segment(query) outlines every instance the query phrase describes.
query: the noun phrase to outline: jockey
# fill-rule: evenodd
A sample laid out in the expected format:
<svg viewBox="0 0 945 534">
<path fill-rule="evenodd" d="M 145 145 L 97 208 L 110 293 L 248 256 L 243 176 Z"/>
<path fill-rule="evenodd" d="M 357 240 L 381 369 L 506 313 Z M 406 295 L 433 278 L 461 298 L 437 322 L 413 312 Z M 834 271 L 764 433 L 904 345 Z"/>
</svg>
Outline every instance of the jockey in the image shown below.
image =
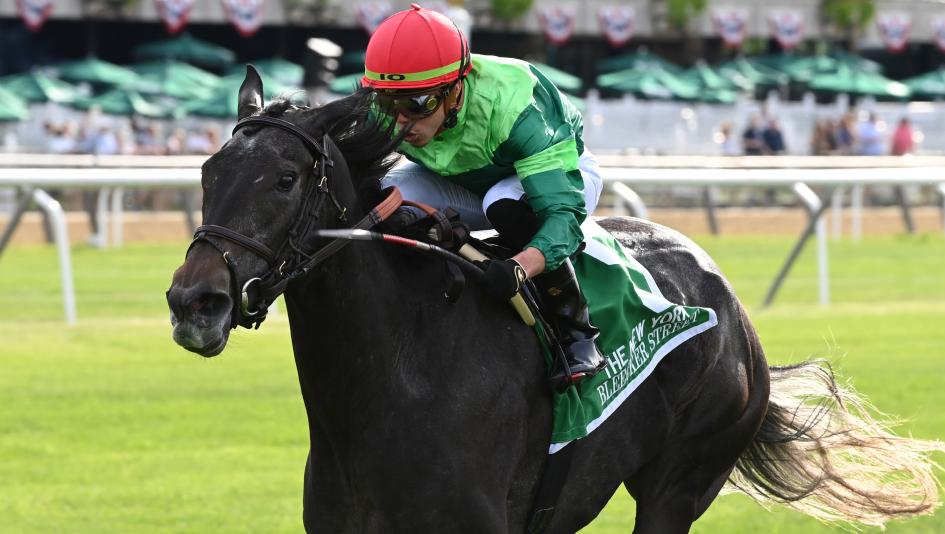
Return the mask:
<svg viewBox="0 0 945 534">
<path fill-rule="evenodd" d="M 395 119 L 398 129 L 408 128 L 401 150 L 407 159 L 386 175 L 385 185 L 398 185 L 405 198 L 441 209 L 452 207 L 472 230 L 494 228 L 504 242 L 519 252 L 510 260 L 486 262 L 485 279 L 490 292 L 503 301 L 513 297 L 525 280 L 533 277 L 555 326 L 574 379 L 593 375 L 607 364 L 594 342 L 599 332 L 592 324 L 569 257 L 577 252 L 584 238 L 580 225 L 596 206 L 602 189 L 598 163 L 582 142 L 582 116 L 542 73 L 527 62 L 508 58 L 470 54 L 465 36 L 448 17 L 413 4 L 410 9 L 393 14 L 378 26 L 367 47 L 362 85 L 373 88 L 376 108 Z M 567 371 L 558 369 L 552 381 L 564 379 Z M 398 216 L 420 217 L 404 207 Z"/>
</svg>

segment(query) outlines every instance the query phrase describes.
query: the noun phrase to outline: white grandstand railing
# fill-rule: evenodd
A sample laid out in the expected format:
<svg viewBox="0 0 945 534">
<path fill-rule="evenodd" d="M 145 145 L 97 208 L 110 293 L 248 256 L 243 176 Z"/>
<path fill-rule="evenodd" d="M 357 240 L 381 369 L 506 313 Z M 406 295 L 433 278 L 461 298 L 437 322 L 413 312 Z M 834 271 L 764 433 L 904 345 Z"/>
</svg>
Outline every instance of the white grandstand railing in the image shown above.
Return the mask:
<svg viewBox="0 0 945 534">
<path fill-rule="evenodd" d="M 709 188 L 728 186 L 764 187 L 779 186 L 791 187 L 807 209 L 809 216 L 808 224 L 768 292 L 765 303 L 770 304 L 808 238 L 815 233 L 818 237 L 818 257 L 821 304 L 829 304 L 829 284 L 827 269 L 826 233 L 822 218 L 828 204 L 808 186 L 815 185 L 834 191 L 846 186 L 927 184 L 935 186 L 945 199 L 945 157 L 931 156 L 901 157 L 801 157 L 787 156 L 765 157 L 703 157 L 601 156 L 601 175 L 611 191 L 639 214 L 647 208 L 632 187 L 699 186 Z M 120 237 L 121 219 L 121 192 L 123 188 L 196 188 L 200 186 L 200 166 L 207 156 L 111 156 L 24 154 L 1 154 L 0 159 L 0 187 L 13 187 L 20 191 L 19 202 L 0 240 L 1 255 L 22 215 L 31 202 L 36 202 L 54 221 L 52 230 L 59 253 L 66 321 L 72 323 L 76 321 L 75 306 L 67 233 L 60 204 L 44 193 L 43 188 L 86 188 L 111 190 L 113 233 Z M 100 211 L 105 212 L 106 203 L 100 201 Z"/>
</svg>

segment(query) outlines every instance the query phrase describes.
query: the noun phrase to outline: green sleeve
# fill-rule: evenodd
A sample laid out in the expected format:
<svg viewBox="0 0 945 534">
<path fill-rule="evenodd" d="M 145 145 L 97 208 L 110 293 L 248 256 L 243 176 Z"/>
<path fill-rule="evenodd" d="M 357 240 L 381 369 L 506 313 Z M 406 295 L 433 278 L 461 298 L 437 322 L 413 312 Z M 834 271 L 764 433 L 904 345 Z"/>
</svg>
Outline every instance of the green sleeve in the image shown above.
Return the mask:
<svg viewBox="0 0 945 534">
<path fill-rule="evenodd" d="M 521 113 L 508 138 L 497 150 L 497 159 L 511 161 L 520 179 L 530 204 L 542 223 L 539 230 L 529 244 L 541 251 L 545 258 L 546 270 L 553 270 L 576 251 L 584 237 L 580 227 L 587 215 L 584 202 L 583 181 L 578 165 L 580 134 L 580 116 L 569 103 L 563 102 L 560 93 L 550 84 L 538 83 L 535 87 L 532 103 Z"/>
</svg>

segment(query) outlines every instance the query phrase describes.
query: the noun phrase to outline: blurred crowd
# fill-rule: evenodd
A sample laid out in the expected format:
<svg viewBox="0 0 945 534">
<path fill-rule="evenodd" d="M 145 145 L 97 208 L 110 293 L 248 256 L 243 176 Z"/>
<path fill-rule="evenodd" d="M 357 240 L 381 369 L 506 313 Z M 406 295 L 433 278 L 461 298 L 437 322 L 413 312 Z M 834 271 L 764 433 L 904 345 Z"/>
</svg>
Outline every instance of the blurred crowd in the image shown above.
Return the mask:
<svg viewBox="0 0 945 534">
<path fill-rule="evenodd" d="M 215 124 L 207 123 L 189 129 L 178 126 L 171 128 L 162 123 L 131 120 L 130 129 L 88 120 L 83 123 L 74 121 L 46 122 L 44 126 L 47 152 L 54 154 L 137 155 L 209 155 L 215 153 L 221 145 L 219 128 Z M 190 222 L 194 210 L 199 206 L 198 193 L 188 190 L 165 190 L 156 189 L 129 191 L 123 198 L 127 209 L 152 210 L 184 209 Z M 89 243 L 101 246 L 100 224 L 97 212 L 99 197 L 103 191 L 78 191 L 71 202 L 65 199 L 67 204 L 80 204 L 89 217 L 91 235 Z M 48 240 L 52 238 L 48 221 L 43 220 Z M 64 191 L 49 191 L 56 197 L 62 198 Z"/>
<path fill-rule="evenodd" d="M 812 155 L 854 155 L 871 156 L 912 154 L 923 135 L 914 129 L 908 118 L 902 118 L 891 133 L 887 124 L 872 113 L 865 113 L 860 119 L 855 111 L 850 111 L 836 119 L 822 119 L 815 121 L 808 153 Z M 737 135 L 731 122 L 722 122 L 715 138 L 723 156 L 754 156 L 787 154 L 787 149 L 779 121 L 773 117 L 756 115 L 751 117 L 741 134 Z"/>
<path fill-rule="evenodd" d="M 777 155 L 785 154 L 787 149 L 778 118 L 757 115 L 753 115 L 739 137 L 735 132 L 731 122 L 723 122 L 717 135 L 717 141 L 721 146 L 722 155 L 729 156 L 735 156 L 744 155 L 748 156 Z"/>
<path fill-rule="evenodd" d="M 118 154 L 159 155 L 213 154 L 221 145 L 219 128 L 213 124 L 204 124 L 196 128 L 186 129 L 178 126 L 167 132 L 163 132 L 165 125 L 155 122 L 132 121 L 130 131 L 106 125 L 92 123 L 80 124 L 74 121 L 58 123 L 48 122 L 44 125 L 47 143 L 46 149 L 49 153 L 60 154 L 81 154 L 114 155 Z"/>
<path fill-rule="evenodd" d="M 890 133 L 886 124 L 872 112 L 859 121 L 856 114 L 852 111 L 835 120 L 821 120 L 816 122 L 812 133 L 810 151 L 811 155 L 862 155 L 867 156 L 890 155 L 903 155 L 913 153 L 918 135 L 908 118 L 902 118 L 894 130 Z"/>
</svg>

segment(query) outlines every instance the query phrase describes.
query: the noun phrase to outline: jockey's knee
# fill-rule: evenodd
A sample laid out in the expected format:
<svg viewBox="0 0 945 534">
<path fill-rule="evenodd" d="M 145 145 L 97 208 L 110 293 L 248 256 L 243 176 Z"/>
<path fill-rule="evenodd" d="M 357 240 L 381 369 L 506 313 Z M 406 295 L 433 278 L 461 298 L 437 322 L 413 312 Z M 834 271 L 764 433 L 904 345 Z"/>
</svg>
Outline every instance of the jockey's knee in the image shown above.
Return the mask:
<svg viewBox="0 0 945 534">
<path fill-rule="evenodd" d="M 520 250 L 533 238 L 540 228 L 540 221 L 527 203 L 520 200 L 502 198 L 491 204 L 486 211 L 486 216 L 503 240 L 511 247 Z"/>
</svg>

